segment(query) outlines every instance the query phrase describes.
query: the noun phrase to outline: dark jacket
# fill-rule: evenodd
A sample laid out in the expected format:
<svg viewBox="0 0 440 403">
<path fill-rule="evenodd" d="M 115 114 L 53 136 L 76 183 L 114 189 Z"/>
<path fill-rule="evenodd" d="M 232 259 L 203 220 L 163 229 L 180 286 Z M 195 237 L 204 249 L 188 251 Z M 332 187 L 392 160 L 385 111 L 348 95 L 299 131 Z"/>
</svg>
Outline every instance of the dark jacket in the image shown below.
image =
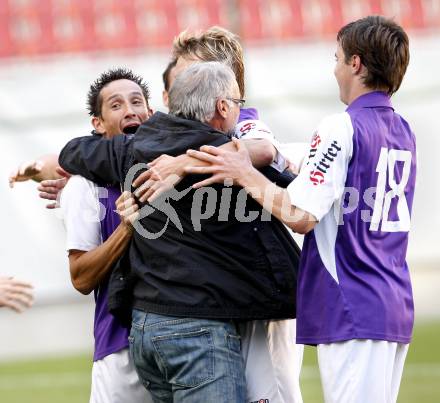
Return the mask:
<svg viewBox="0 0 440 403">
<path fill-rule="evenodd" d="M 213 185 L 211 189 L 192 190 L 191 185 L 204 177 L 198 175 L 188 175 L 175 187 L 180 196 L 165 199 L 166 204 L 159 203 L 153 208 L 149 205 L 140 206 L 151 211 L 139 221 L 143 228 L 154 234 L 164 231 L 157 239 L 148 239 L 136 230 L 129 249 L 129 260 L 134 277 L 133 306 L 138 309 L 164 315 L 209 318 L 256 319 L 295 318 L 297 269 L 299 260 L 299 249 L 283 224 L 266 213 L 262 215 L 263 209 L 239 187 L 233 186 Z M 140 127 L 134 137 L 118 136 L 108 141 L 89 136 L 72 140 L 65 146 L 60 155 L 60 165 L 69 172 L 80 175 L 99 183 L 122 182 L 131 166 L 139 162 L 148 162 L 162 154 L 177 156 L 183 153 L 189 148 L 197 149 L 206 144 L 218 146 L 231 140 L 226 135 L 200 122 L 183 119 L 161 113 L 157 113 Z M 265 173 L 273 180 L 285 186 L 293 179 L 279 174 L 270 168 L 266 168 Z M 118 289 L 118 281 L 124 282 L 125 276 L 113 276 L 114 287 Z M 254 220 L 247 219 L 249 211 L 259 216 Z M 236 210 L 243 212 L 242 206 L 246 211 L 239 220 L 236 216 Z M 226 209 L 221 206 L 230 198 L 231 203 Z M 168 213 L 163 212 L 163 206 L 168 207 Z"/>
</svg>

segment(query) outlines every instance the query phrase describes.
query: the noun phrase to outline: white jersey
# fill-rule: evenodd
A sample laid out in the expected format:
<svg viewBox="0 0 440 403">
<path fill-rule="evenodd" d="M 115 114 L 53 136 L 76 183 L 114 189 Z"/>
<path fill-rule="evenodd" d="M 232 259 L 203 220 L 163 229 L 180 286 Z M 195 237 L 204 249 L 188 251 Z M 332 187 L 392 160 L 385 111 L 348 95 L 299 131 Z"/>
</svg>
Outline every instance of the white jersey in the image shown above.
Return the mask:
<svg viewBox="0 0 440 403">
<path fill-rule="evenodd" d="M 66 250 L 72 250 L 89 251 L 99 246 L 102 242 L 100 222 L 99 193 L 99 189 L 96 184 L 78 175 L 71 177 L 61 193 L 60 205 L 63 215 L 66 232 Z"/>
<path fill-rule="evenodd" d="M 281 143 L 278 142 L 275 137 L 271 130 L 262 122 L 258 120 L 243 120 L 236 125 L 234 133 L 234 136 L 239 139 L 265 139 L 271 142 L 276 150 L 276 154 L 274 159 L 270 166 L 280 172 L 284 171 L 287 167 L 287 163 L 286 159 L 281 151 Z"/>
</svg>

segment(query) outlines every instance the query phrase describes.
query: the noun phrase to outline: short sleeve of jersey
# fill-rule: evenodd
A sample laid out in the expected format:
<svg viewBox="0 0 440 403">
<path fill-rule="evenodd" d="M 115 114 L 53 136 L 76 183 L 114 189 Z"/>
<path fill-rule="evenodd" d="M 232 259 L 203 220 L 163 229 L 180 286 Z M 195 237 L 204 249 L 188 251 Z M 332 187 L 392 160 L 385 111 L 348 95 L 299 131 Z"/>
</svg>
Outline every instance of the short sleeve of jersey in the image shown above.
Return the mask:
<svg viewBox="0 0 440 403">
<path fill-rule="evenodd" d="M 297 178 L 287 188 L 292 204 L 311 214 L 319 221 L 329 212 L 335 201 L 341 197 L 344 190 L 348 167 L 352 153 L 352 146 L 353 129 L 350 117 L 347 113 L 341 113 L 324 119 L 313 136 L 311 142 L 308 156 Z"/>
<path fill-rule="evenodd" d="M 98 194 L 98 189 L 95 184 L 80 176 L 72 176 L 69 180 L 62 192 L 60 202 L 63 215 L 66 232 L 66 250 L 74 250 L 89 251 L 97 247 L 102 243 L 100 221 L 100 212 Z"/>
<path fill-rule="evenodd" d="M 275 138 L 271 130 L 262 122 L 258 120 L 243 120 L 236 125 L 235 129 L 234 136 L 239 139 L 265 139 L 271 142 L 275 148 L 277 152 L 274 161 L 269 165 L 279 172 L 281 172 L 285 170 L 287 166 L 287 162 L 284 156 L 281 151 L 281 145 Z"/>
</svg>

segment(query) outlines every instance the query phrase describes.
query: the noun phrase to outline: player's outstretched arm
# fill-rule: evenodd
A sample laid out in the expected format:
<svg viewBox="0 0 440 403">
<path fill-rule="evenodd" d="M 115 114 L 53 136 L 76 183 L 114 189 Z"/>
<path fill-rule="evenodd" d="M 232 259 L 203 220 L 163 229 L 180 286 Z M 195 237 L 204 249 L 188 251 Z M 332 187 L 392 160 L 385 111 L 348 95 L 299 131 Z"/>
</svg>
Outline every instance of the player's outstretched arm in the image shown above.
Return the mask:
<svg viewBox="0 0 440 403">
<path fill-rule="evenodd" d="M 54 154 L 49 154 L 36 158 L 38 159 L 27 161 L 22 163 L 9 174 L 9 186 L 12 188 L 16 182 L 21 182 L 31 180 L 38 182 L 45 180 L 51 180 L 61 178 L 57 171 L 58 163 L 58 155 Z"/>
<path fill-rule="evenodd" d="M 241 141 L 234 138 L 233 143 L 236 148 L 236 152 L 225 151 L 214 147 L 206 146 L 202 147 L 200 151 L 190 150 L 187 153 L 193 157 L 209 163 L 209 166 L 199 167 L 189 167 L 185 169 L 187 173 L 196 174 L 211 174 L 212 176 L 196 184 L 192 187 L 197 188 L 224 181 L 229 179 L 235 184 L 244 188 L 247 192 L 252 197 L 268 211 L 294 231 L 303 234 L 308 232 L 313 229 L 317 221 L 314 216 L 291 204 L 290 198 L 288 192 L 284 189 L 277 186 L 252 166 L 252 163 L 248 151 Z"/>
<path fill-rule="evenodd" d="M 135 194 L 141 202 L 152 201 L 158 196 L 165 191 L 176 185 L 186 174 L 185 168 L 190 167 L 199 167 L 208 166 L 209 162 L 203 161 L 186 154 L 175 157 L 167 155 L 163 155 L 157 158 L 149 164 L 150 169 L 144 172 L 133 182 L 133 186 L 137 188 Z M 277 151 L 270 141 L 263 139 L 244 139 L 243 143 L 248 151 L 253 165 L 258 168 L 270 165 L 274 159 Z M 235 152 L 236 148 L 232 142 L 228 142 L 218 147 L 219 149 L 227 151 Z"/>
<path fill-rule="evenodd" d="M 119 183 L 124 181 L 125 170 L 127 167 L 127 161 L 130 157 L 129 149 L 133 138 L 122 134 L 116 136 L 111 139 L 104 139 L 99 136 L 88 136 L 76 138 L 68 142 L 62 150 L 59 157 L 59 165 L 66 171 L 74 175 L 80 175 L 96 183 L 100 184 Z"/>
</svg>

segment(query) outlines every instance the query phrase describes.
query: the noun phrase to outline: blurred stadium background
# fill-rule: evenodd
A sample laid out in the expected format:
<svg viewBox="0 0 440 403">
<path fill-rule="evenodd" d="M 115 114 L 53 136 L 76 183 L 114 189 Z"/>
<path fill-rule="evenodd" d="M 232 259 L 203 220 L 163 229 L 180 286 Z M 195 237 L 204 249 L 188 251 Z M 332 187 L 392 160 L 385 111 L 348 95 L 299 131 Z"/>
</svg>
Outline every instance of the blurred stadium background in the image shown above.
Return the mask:
<svg viewBox="0 0 440 403">
<path fill-rule="evenodd" d="M 70 283 L 64 240 L 64 229 L 58 212 L 45 210 L 43 201 L 38 199 L 34 183 L 19 184 L 11 191 L 6 183 L 9 171 L 22 161 L 47 153 L 57 153 L 69 138 L 89 133 L 90 125 L 85 108 L 85 98 L 89 84 L 103 71 L 114 66 L 126 66 L 143 75 L 150 85 L 153 109 L 164 110 L 161 99 L 162 86 L 161 75 L 169 60 L 172 40 L 181 30 L 221 25 L 239 34 L 245 47 L 248 104 L 258 107 L 261 116 L 282 142 L 308 141 L 317 123 L 327 114 L 343 110 L 333 73 L 336 31 L 346 22 L 370 14 L 380 14 L 394 18 L 409 31 L 411 42 L 411 62 L 403 85 L 393 101 L 397 109 L 412 125 L 418 139 L 419 173 L 408 256 L 413 278 L 417 317 L 415 339 L 409 356 L 400 398 L 401 402 L 440 402 L 440 299 L 438 289 L 440 281 L 440 238 L 438 234 L 440 223 L 439 153 L 440 139 L 435 121 L 440 111 L 440 0 L 0 0 L 0 178 L 2 217 L 0 251 L 0 273 L 32 281 L 36 290 L 36 305 L 24 314 L 18 315 L 4 310 L 0 310 L 0 402 L 86 402 L 88 397 L 92 339 L 93 300 L 75 292 Z M 312 350 L 307 350 L 302 378 L 305 402 L 322 401 Z"/>
</svg>

